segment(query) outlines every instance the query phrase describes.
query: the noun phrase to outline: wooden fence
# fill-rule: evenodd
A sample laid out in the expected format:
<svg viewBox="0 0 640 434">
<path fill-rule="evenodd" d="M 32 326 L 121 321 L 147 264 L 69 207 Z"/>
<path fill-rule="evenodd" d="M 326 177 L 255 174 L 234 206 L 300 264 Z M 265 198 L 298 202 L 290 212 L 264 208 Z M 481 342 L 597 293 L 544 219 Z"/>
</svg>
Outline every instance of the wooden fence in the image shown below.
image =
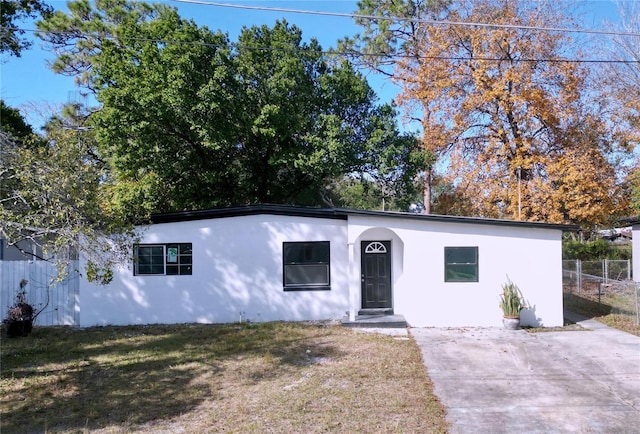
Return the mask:
<svg viewBox="0 0 640 434">
<path fill-rule="evenodd" d="M 0 316 L 4 319 L 7 314 L 7 308 L 15 303 L 16 296 L 20 290 L 20 282 L 26 279 L 26 300 L 38 311 L 42 311 L 36 320 L 35 325 L 42 325 L 51 326 L 56 325 L 79 326 L 79 284 L 78 261 L 70 261 L 64 274 L 61 278 L 55 265 L 45 261 L 0 261 Z"/>
</svg>

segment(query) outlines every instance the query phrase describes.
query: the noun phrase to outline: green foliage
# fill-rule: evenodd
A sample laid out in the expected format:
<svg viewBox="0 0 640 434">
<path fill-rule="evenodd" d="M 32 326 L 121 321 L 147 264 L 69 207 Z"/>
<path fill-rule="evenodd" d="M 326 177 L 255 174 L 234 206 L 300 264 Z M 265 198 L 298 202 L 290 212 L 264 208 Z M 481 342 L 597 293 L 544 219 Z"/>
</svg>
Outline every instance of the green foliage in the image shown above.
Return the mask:
<svg viewBox="0 0 640 434">
<path fill-rule="evenodd" d="M 610 244 L 610 253 L 607 259 L 624 260 L 632 260 L 632 246 L 631 242 L 626 244 Z"/>
<path fill-rule="evenodd" d="M 102 266 L 92 261 L 87 261 L 86 266 L 86 276 L 87 280 L 91 282 L 95 282 L 100 284 L 105 285 L 109 284 L 113 279 L 113 272 L 112 268 Z"/>
<path fill-rule="evenodd" d="M 25 137 L 33 134 L 32 128 L 26 123 L 18 110 L 14 108 L 10 107 L 5 104 L 4 100 L 0 99 L 0 129 L 17 139 Z"/>
<path fill-rule="evenodd" d="M 397 17 L 397 20 L 375 20 L 364 18 L 356 18 L 356 23 L 362 27 L 364 31 L 353 38 L 346 38 L 340 42 L 341 49 L 366 54 L 358 57 L 364 66 L 377 70 L 389 75 L 394 75 L 394 66 L 399 58 L 405 58 L 416 57 L 418 48 L 416 44 L 424 35 L 424 26 L 418 26 L 412 19 L 437 19 L 440 12 L 450 4 L 452 0 L 363 0 L 358 2 L 357 14 L 367 16 L 378 16 Z M 383 52 L 387 56 L 380 56 Z"/>
<path fill-rule="evenodd" d="M 448 0 L 362 0 L 357 3 L 358 9 L 356 13 L 363 16 L 371 16 L 392 17 L 397 19 L 382 19 L 356 18 L 356 23 L 362 28 L 362 32 L 352 37 L 348 37 L 339 41 L 339 51 L 355 53 L 354 58 L 359 66 L 379 73 L 394 80 L 394 82 L 405 90 L 416 85 L 416 76 L 407 77 L 402 74 L 409 65 L 420 61 L 423 51 L 420 43 L 426 40 L 426 30 L 428 26 L 418 25 L 418 20 L 435 20 L 442 19 L 442 14 L 452 2 Z M 424 135 L 421 145 L 427 158 L 422 171 L 416 174 L 421 182 L 412 184 L 414 188 L 422 193 L 421 203 L 426 213 L 446 211 L 451 208 L 447 203 L 439 203 L 432 209 L 433 200 L 432 195 L 432 169 L 437 157 L 431 150 L 434 146 L 433 139 Z M 417 120 L 416 111 L 425 111 L 427 99 L 407 104 L 401 100 L 404 111 L 408 119 Z"/>
<path fill-rule="evenodd" d="M 521 311 L 526 308 L 527 303 L 524 299 L 520 290 L 516 284 L 509 280 L 509 281 L 501 286 L 503 291 L 500 297 L 500 301 L 499 305 L 503 312 L 503 316 L 519 316 Z"/>
<path fill-rule="evenodd" d="M 329 205 L 343 208 L 362 209 L 374 210 L 378 209 L 382 209 L 382 193 L 379 187 L 373 181 L 355 178 L 350 176 L 344 176 L 333 181 L 326 189 L 323 200 Z"/>
<path fill-rule="evenodd" d="M 568 239 L 563 241 L 562 246 L 562 257 L 566 260 L 576 259 L 583 260 L 600 260 L 604 259 L 617 260 L 631 259 L 631 251 L 630 247 L 613 245 L 605 239 L 599 239 L 592 241 L 583 241 Z"/>
<path fill-rule="evenodd" d="M 23 37 L 25 31 L 21 29 L 16 21 L 19 21 L 40 16 L 46 17 L 51 14 L 52 8 L 41 0 L 0 0 L 0 27 L 2 27 L 2 33 L 0 36 L 0 52 L 6 52 L 17 57 L 20 57 L 22 50 L 30 47 L 32 43 Z"/>
<path fill-rule="evenodd" d="M 412 196 L 407 193 L 398 194 L 384 190 L 384 185 L 367 177 L 358 175 L 348 175 L 337 179 L 327 186 L 323 196 L 323 200 L 327 205 L 344 208 L 372 210 L 403 211 L 407 211 L 411 203 L 419 202 L 420 196 L 417 190 L 418 186 L 415 183 L 413 189 L 417 191 Z"/>
<path fill-rule="evenodd" d="M 4 131 L 0 136 L 0 233 L 10 245 L 25 239 L 41 248 L 44 256 L 40 258 L 57 263 L 60 273 L 65 269 L 65 262 L 75 256 L 74 252 L 82 252 L 93 268 L 93 276 L 100 278 L 116 263 L 122 263 L 128 256 L 128 249 L 135 238 L 130 223 L 104 206 L 103 185 L 109 178 L 108 167 L 94 154 L 95 140 L 92 131 L 66 124 L 67 119 L 55 118 L 46 126 L 47 136 L 28 136 L 18 143 Z"/>
<path fill-rule="evenodd" d="M 394 107 L 376 104 L 376 96 L 365 80 L 348 62 L 328 63 L 317 41 L 303 42 L 300 29 L 281 20 L 272 27 L 258 26 L 243 29 L 236 44 L 229 41 L 227 36 L 181 18 L 175 9 L 163 5 L 115 0 L 96 2 L 94 7 L 86 1 L 70 2 L 68 14 L 60 12 L 38 24 L 44 39 L 60 52 L 53 66 L 57 72 L 75 76 L 79 83 L 95 93 L 102 107 L 90 116 L 95 127 L 98 153 L 110 165 L 111 183 L 106 186 L 112 211 L 139 217 L 155 212 L 252 203 L 322 204 L 323 193 L 334 180 L 353 173 L 363 173 L 382 182 L 392 195 L 410 195 L 416 171 L 422 166 L 415 138 L 398 133 Z"/>
</svg>

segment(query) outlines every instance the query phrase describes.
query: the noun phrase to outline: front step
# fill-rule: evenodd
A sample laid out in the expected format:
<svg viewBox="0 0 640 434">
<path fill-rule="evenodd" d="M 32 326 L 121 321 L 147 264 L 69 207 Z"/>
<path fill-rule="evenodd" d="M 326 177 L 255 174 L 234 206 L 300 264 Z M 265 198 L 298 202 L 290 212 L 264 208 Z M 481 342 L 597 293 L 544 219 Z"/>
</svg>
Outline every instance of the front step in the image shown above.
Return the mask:
<svg viewBox="0 0 640 434">
<path fill-rule="evenodd" d="M 357 315 L 354 321 L 350 321 L 348 316 L 344 317 L 341 322 L 344 327 L 365 328 L 407 328 L 407 323 L 403 315 L 387 314 L 380 314 L 378 315 Z"/>
<path fill-rule="evenodd" d="M 363 308 L 358 311 L 357 315 L 361 316 L 374 315 L 378 316 L 379 315 L 393 315 L 394 313 L 392 308 Z"/>
</svg>

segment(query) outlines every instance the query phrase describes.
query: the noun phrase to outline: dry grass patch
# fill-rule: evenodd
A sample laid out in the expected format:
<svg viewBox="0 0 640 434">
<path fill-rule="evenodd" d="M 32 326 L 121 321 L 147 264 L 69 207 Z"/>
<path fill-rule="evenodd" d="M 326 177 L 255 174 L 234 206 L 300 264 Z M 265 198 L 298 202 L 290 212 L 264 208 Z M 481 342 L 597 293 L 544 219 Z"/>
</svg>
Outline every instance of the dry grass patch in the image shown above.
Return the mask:
<svg viewBox="0 0 640 434">
<path fill-rule="evenodd" d="M 361 334 L 331 324 L 266 323 L 261 324 L 106 327 L 77 330 L 62 328 L 36 328 L 30 337 L 2 341 L 2 374 L 0 382 L 1 433 L 52 432 L 184 432 L 188 433 L 213 432 L 446 432 L 443 408 L 433 393 L 414 340 L 399 340 L 385 335 Z"/>
<path fill-rule="evenodd" d="M 635 335 L 640 337 L 640 326 L 626 315 L 616 314 L 607 314 L 609 315 L 596 316 L 593 318 L 609 326 Z"/>
<path fill-rule="evenodd" d="M 569 322 L 565 319 L 564 325 L 555 327 L 521 327 L 526 331 L 530 333 L 544 333 L 548 332 L 571 331 L 590 331 L 580 325 L 575 323 Z"/>
<path fill-rule="evenodd" d="M 615 302 L 611 302 L 611 298 L 599 301 L 591 299 L 586 296 L 580 296 L 576 294 L 564 292 L 564 307 L 569 310 L 585 317 L 592 318 L 609 326 L 635 335 L 640 337 L 640 326 L 635 320 L 633 315 L 617 313 Z"/>
</svg>

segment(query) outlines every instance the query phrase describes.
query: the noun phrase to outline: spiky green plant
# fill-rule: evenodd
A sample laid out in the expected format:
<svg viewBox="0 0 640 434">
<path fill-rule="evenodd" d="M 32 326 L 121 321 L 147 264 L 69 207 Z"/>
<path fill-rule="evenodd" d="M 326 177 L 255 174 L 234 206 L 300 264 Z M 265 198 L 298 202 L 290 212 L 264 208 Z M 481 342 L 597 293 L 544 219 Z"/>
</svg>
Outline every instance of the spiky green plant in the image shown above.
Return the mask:
<svg viewBox="0 0 640 434">
<path fill-rule="evenodd" d="M 511 316 L 516 317 L 520 315 L 521 310 L 526 307 L 526 303 L 518 286 L 509 279 L 508 282 L 502 285 L 503 292 L 500 297 L 500 308 L 502 309 L 504 317 L 509 317 Z"/>
</svg>

